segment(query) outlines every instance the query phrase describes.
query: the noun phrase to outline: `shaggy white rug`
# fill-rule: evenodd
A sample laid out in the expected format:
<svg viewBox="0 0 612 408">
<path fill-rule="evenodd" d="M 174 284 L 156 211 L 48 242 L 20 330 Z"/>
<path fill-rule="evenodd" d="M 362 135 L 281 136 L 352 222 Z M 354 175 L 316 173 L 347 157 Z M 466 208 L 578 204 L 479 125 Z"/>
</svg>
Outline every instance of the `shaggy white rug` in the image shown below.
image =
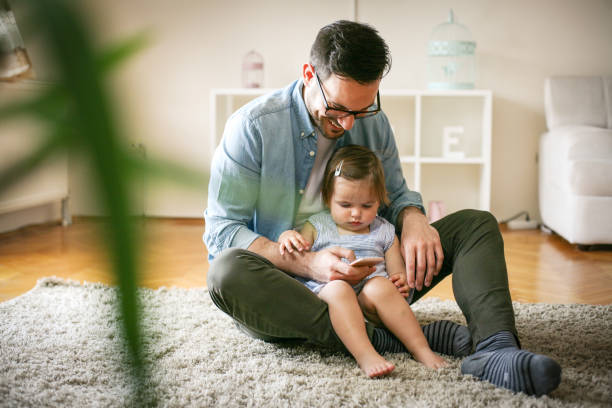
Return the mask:
<svg viewBox="0 0 612 408">
<path fill-rule="evenodd" d="M 377 380 L 366 379 L 349 355 L 305 346 L 279 346 L 252 339 L 239 332 L 228 317 L 214 307 L 205 289 L 142 289 L 139 293 L 146 311 L 143 325 L 147 335 L 147 357 L 153 367 L 149 388 L 156 391 L 160 406 L 227 407 L 415 407 L 482 407 L 609 407 L 611 402 L 612 338 L 612 306 L 515 304 L 518 328 L 525 348 L 551 356 L 563 366 L 563 377 L 560 387 L 549 396 L 538 398 L 513 393 L 459 374 L 460 361 L 451 359 L 449 367 L 438 371 L 428 370 L 404 354 L 395 354 L 387 356 L 397 367 L 392 375 Z M 0 407 L 32 406 L 130 406 L 131 389 L 117 330 L 116 290 L 100 284 L 81 284 L 47 277 L 27 294 L 0 304 Z M 415 303 L 414 310 L 421 323 L 439 319 L 448 319 L 465 323 L 455 302 L 428 299 Z"/>
</svg>

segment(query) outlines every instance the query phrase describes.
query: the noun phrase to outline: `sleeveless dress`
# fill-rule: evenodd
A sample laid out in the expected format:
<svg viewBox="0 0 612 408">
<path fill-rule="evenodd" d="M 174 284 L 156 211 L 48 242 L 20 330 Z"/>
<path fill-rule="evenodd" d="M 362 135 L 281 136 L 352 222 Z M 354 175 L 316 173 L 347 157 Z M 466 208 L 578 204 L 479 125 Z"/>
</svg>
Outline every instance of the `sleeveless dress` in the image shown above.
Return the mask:
<svg viewBox="0 0 612 408">
<path fill-rule="evenodd" d="M 317 232 L 317 236 L 312 246 L 311 251 L 318 251 L 331 246 L 338 246 L 353 250 L 355 254 L 356 258 L 369 257 L 384 257 L 386 252 L 394 242 L 395 234 L 394 226 L 385 219 L 378 215 L 370 225 L 370 232 L 367 234 L 357 234 L 339 235 L 337 226 L 334 222 L 329 211 L 323 211 L 308 218 L 307 222 L 311 223 Z M 356 293 L 360 292 L 366 281 L 376 276 L 381 276 L 388 277 L 384 261 L 376 266 L 376 271 L 375 271 L 353 287 Z M 297 276 L 294 277 L 301 282 L 317 295 L 325 285 L 325 283 Z"/>
</svg>

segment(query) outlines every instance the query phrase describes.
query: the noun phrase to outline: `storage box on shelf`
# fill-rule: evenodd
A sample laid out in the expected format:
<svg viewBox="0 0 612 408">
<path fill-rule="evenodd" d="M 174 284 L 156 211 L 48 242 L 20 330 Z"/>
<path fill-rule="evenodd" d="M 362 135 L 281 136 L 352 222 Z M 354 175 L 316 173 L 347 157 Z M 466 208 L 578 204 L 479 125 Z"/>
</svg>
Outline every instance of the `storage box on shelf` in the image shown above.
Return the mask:
<svg viewBox="0 0 612 408">
<path fill-rule="evenodd" d="M 381 104 L 391 123 L 396 139 L 405 178 L 410 188 L 422 192 L 425 208 L 432 201 L 443 201 L 446 213 L 468 208 L 490 210 L 491 146 L 492 92 L 488 90 L 435 91 L 394 89 L 381 91 Z M 269 89 L 213 89 L 211 93 L 210 141 L 213 151 L 221 139 L 226 120 L 233 112 L 251 100 L 273 90 Z"/>
</svg>

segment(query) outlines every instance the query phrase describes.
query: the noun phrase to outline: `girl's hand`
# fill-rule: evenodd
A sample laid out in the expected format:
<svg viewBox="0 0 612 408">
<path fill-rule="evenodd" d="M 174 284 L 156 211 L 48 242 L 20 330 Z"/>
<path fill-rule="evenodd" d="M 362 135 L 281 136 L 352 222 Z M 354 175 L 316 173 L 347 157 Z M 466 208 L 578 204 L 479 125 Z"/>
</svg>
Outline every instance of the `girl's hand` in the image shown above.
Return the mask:
<svg viewBox="0 0 612 408">
<path fill-rule="evenodd" d="M 405 298 L 409 296 L 410 288 L 407 282 L 407 278 L 405 273 L 400 273 L 398 274 L 392 275 L 388 278 L 393 282 L 400 293 Z"/>
<path fill-rule="evenodd" d="M 296 231 L 292 230 L 287 230 L 282 233 L 279 237 L 278 241 L 279 245 L 279 249 L 281 256 L 285 254 L 285 252 L 292 253 L 294 249 L 300 252 L 310 249 L 310 244 L 301 234 Z"/>
</svg>

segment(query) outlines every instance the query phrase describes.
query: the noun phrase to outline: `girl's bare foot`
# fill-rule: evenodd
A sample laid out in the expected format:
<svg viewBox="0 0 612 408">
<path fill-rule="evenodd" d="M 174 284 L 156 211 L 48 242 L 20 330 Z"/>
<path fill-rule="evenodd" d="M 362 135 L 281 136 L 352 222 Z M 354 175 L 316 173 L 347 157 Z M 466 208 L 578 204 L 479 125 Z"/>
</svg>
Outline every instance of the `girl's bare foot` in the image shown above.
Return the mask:
<svg viewBox="0 0 612 408">
<path fill-rule="evenodd" d="M 415 359 L 420 362 L 427 367 L 437 369 L 447 366 L 448 364 L 443 358 L 430 351 L 421 356 L 415 356 Z"/>
<path fill-rule="evenodd" d="M 386 360 L 381 356 L 376 353 L 375 354 L 364 356 L 357 361 L 360 367 L 368 377 L 372 378 L 377 377 L 383 376 L 390 373 L 395 369 L 394 365 Z"/>
</svg>

